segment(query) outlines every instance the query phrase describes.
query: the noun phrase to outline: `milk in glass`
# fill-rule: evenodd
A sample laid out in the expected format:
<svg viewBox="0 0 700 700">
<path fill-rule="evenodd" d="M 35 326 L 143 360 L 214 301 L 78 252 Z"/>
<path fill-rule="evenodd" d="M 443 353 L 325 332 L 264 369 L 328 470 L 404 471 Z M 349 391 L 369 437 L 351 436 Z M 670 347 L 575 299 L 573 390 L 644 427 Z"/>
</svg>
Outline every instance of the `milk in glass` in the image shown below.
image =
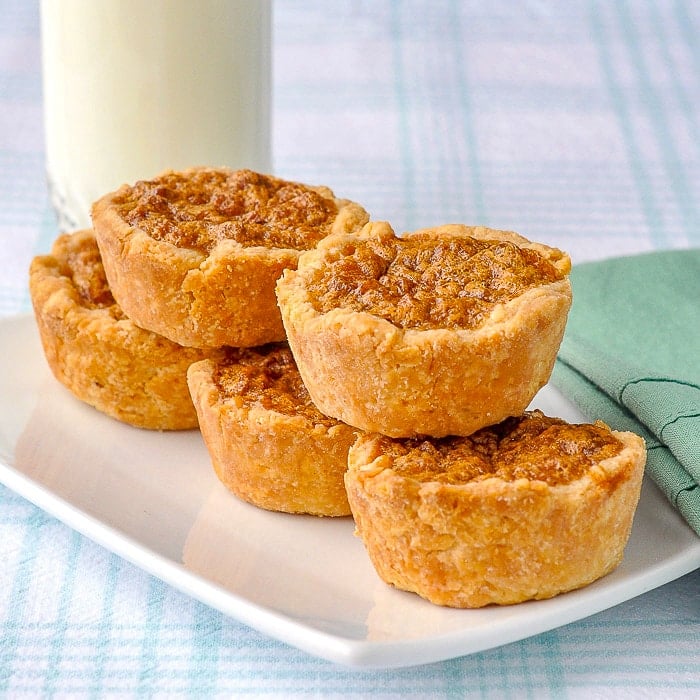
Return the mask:
<svg viewBox="0 0 700 700">
<path fill-rule="evenodd" d="M 47 176 L 61 231 L 91 226 L 89 214 L 92 201 L 124 184 L 150 178 L 167 169 L 179 169 L 196 165 L 225 166 L 269 172 L 271 168 L 270 129 L 270 62 L 271 9 L 269 0 L 41 0 L 41 16 Z"/>
</svg>

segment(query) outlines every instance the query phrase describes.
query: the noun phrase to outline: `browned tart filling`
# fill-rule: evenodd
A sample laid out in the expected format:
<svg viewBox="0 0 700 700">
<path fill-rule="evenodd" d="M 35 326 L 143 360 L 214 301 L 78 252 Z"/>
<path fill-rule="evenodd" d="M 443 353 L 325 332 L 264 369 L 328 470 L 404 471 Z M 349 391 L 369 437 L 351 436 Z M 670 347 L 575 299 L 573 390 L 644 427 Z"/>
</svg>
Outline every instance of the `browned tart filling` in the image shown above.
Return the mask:
<svg viewBox="0 0 700 700">
<path fill-rule="evenodd" d="M 383 438 L 378 441 L 378 450 L 391 458 L 391 469 L 399 475 L 421 482 L 437 482 L 447 484 L 464 484 L 494 477 L 509 481 L 520 479 L 539 480 L 551 485 L 561 485 L 575 481 L 588 473 L 592 465 L 619 454 L 623 445 L 609 430 L 600 424 L 570 424 L 560 419 L 545 416 L 539 411 L 533 411 L 480 430 L 468 437 L 449 437 L 437 439 L 416 438 L 397 440 Z"/>
<path fill-rule="evenodd" d="M 313 404 L 299 373 L 291 352 L 286 343 L 273 343 L 262 347 L 245 349 L 229 348 L 224 349 L 225 357 L 217 363 L 212 378 L 222 400 L 233 400 L 241 407 L 248 409 L 256 407 L 290 416 L 301 416 L 309 420 L 312 424 L 328 426 L 336 425 L 337 421 L 322 414 Z"/>
<path fill-rule="evenodd" d="M 58 238 L 54 248 L 55 260 L 60 274 L 70 281 L 77 293 L 80 305 L 88 310 L 101 309 L 107 312 L 112 319 L 117 320 L 125 319 L 126 316 L 113 297 L 106 278 L 99 250 L 93 235 L 82 235 L 78 245 L 74 245 L 78 238 Z"/>
<path fill-rule="evenodd" d="M 464 236 L 436 242 L 435 237 L 417 233 L 406 239 L 373 238 L 347 244 L 338 258 L 319 270 L 307 287 L 316 312 L 324 313 L 338 307 L 371 313 L 405 329 L 457 328 L 472 329 L 479 326 L 497 304 L 502 304 L 520 295 L 529 289 L 563 279 L 565 275 L 552 261 L 534 249 L 519 247 L 510 241 L 482 240 Z"/>
<path fill-rule="evenodd" d="M 301 250 L 307 250 L 329 233 L 332 224 L 338 213 L 338 207 L 333 198 L 319 189 L 246 170 L 200 169 L 188 173 L 168 172 L 152 180 L 140 181 L 124 191 L 115 201 L 119 212 L 127 223 L 144 231 L 154 239 L 208 254 L 221 240 L 230 239 L 246 247 L 259 246 Z"/>
</svg>

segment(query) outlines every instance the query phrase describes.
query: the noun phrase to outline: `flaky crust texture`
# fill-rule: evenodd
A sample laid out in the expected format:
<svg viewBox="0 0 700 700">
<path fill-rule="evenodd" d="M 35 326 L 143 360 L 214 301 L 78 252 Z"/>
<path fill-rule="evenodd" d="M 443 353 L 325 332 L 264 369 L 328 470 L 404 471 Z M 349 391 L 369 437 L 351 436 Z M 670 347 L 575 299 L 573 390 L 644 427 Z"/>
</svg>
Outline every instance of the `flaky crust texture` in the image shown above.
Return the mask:
<svg viewBox="0 0 700 700">
<path fill-rule="evenodd" d="M 92 218 L 105 269 L 113 294 L 127 315 L 139 325 L 167 337 L 181 345 L 197 347 L 218 347 L 223 346 L 250 347 L 284 339 L 285 335 L 274 293 L 275 283 L 285 269 L 295 268 L 302 251 L 258 246 L 244 247 L 230 240 L 223 240 L 208 254 L 156 240 L 139 228 L 130 226 L 117 211 L 115 202 L 130 186 L 125 185 L 115 192 L 105 195 L 92 206 Z M 333 232 L 358 230 L 369 218 L 362 206 L 348 200 L 336 198 L 327 187 L 312 188 L 334 199 L 339 211 L 332 228 Z M 186 176 L 204 169 L 192 168 L 181 172 Z"/>
<path fill-rule="evenodd" d="M 187 366 L 208 356 L 210 352 L 178 346 L 171 341 L 136 326 L 130 319 L 122 318 L 116 319 L 109 308 L 86 308 L 65 269 L 67 257 L 86 245 L 95 245 L 92 231 L 80 231 L 57 238 L 50 255 L 37 256 L 30 265 L 29 286 L 36 319 L 46 359 L 55 377 L 78 398 L 109 416 L 137 427 L 160 430 L 192 429 L 198 426 L 196 413 L 189 394 L 186 379 Z"/>
<path fill-rule="evenodd" d="M 212 378 L 216 368 L 216 361 L 206 360 L 192 365 L 188 372 L 188 383 L 199 418 L 200 429 L 219 480 L 236 496 L 258 507 L 274 511 L 325 516 L 345 516 L 350 514 L 344 483 L 348 451 L 356 436 L 356 430 L 339 423 L 330 427 L 313 423 L 302 416 L 290 416 L 258 406 L 246 407 L 243 403 L 223 398 Z"/>
<path fill-rule="evenodd" d="M 571 300 L 571 288 L 568 277 L 530 290 L 493 310 L 485 325 L 475 330 L 450 329 L 406 330 L 372 314 L 339 308 L 321 314 L 314 309 L 305 285 L 310 274 L 328 258 L 334 258 L 346 245 L 364 237 L 395 235 L 386 222 L 371 222 L 358 234 L 342 234 L 322 240 L 317 249 L 303 254 L 296 271 L 287 270 L 277 285 L 277 295 L 287 336 L 309 394 L 322 412 L 368 432 L 376 431 L 392 437 L 466 435 L 510 416 L 521 414 L 550 376 L 563 335 Z M 436 238 L 465 235 L 488 240 L 506 240 L 547 253 L 551 248 L 530 242 L 515 233 L 455 225 L 431 229 Z M 570 261 L 565 255 L 559 263 L 564 274 L 568 273 Z"/>
<path fill-rule="evenodd" d="M 594 465 L 584 477 L 567 484 L 553 486 L 541 481 L 522 479 L 509 482 L 496 477 L 459 485 L 418 481 L 397 475 L 375 452 L 375 436 L 361 436 L 350 451 L 346 485 L 358 536 L 362 539 L 377 573 L 385 582 L 403 590 L 412 591 L 438 605 L 472 609 L 491 604 L 513 604 L 527 600 L 548 598 L 586 585 L 612 571 L 621 562 L 639 497 L 646 453 L 642 439 L 633 434 L 613 432 L 625 447 L 620 454 Z"/>
</svg>

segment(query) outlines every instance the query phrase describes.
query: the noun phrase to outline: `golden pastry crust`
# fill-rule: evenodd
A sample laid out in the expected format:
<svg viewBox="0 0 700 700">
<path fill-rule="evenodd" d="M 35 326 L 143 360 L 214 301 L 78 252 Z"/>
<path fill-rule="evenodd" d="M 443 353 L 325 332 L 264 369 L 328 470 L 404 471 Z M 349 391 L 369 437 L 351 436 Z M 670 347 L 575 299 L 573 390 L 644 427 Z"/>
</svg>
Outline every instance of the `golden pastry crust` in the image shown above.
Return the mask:
<svg viewBox="0 0 700 700">
<path fill-rule="evenodd" d="M 311 403 L 286 342 L 247 349 L 227 349 L 226 357 L 217 361 L 207 360 L 193 364 L 188 371 L 188 380 L 193 400 L 198 412 L 201 431 L 219 480 L 237 496 L 259 507 L 276 511 L 327 516 L 350 515 L 343 479 L 347 466 L 347 453 L 356 436 L 354 429 L 320 413 Z"/>
<path fill-rule="evenodd" d="M 46 358 L 54 376 L 78 398 L 114 418 L 138 427 L 161 430 L 193 429 L 199 424 L 188 390 L 186 374 L 189 365 L 211 355 L 211 351 L 182 347 L 163 337 L 137 327 L 115 302 L 106 280 L 98 248 L 92 230 L 85 230 L 59 236 L 54 243 L 51 254 L 35 257 L 30 265 L 29 286 L 36 319 Z"/>
<path fill-rule="evenodd" d="M 314 404 L 324 413 L 366 431 L 373 431 L 394 437 L 464 435 L 523 412 L 537 391 L 548 381 L 564 331 L 571 300 L 569 256 L 556 249 L 530 242 L 515 233 L 460 225 L 442 226 L 396 237 L 388 223 L 371 221 L 359 233 L 332 235 L 301 257 L 297 270 L 287 270 L 277 285 L 277 295 L 289 343 Z"/>
<path fill-rule="evenodd" d="M 393 440 L 376 434 L 360 436 L 350 451 L 346 485 L 358 535 L 363 541 L 378 575 L 387 583 L 415 593 L 438 605 L 469 608 L 547 598 L 584 586 L 612 571 L 621 561 L 639 497 L 646 455 L 644 441 L 634 434 L 611 431 L 603 424 L 573 426 L 534 412 L 463 438 Z"/>
<path fill-rule="evenodd" d="M 369 217 L 360 205 L 337 197 L 327 187 L 313 187 L 247 171 L 199 167 L 178 172 L 168 171 L 151 180 L 125 185 L 95 202 L 92 211 L 93 223 L 112 292 L 128 316 L 141 326 L 183 345 L 199 347 L 253 346 L 284 339 L 284 332 L 274 294 L 274 284 L 284 269 L 296 267 L 298 256 L 331 232 L 357 230 Z"/>
</svg>

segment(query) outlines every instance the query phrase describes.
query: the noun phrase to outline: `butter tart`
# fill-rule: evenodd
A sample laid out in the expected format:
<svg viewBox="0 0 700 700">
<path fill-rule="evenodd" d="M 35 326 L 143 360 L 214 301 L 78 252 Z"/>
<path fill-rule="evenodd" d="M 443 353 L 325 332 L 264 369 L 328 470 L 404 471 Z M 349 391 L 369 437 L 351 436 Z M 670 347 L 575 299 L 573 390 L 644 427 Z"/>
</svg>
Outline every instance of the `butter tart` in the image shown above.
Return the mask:
<svg viewBox="0 0 700 700">
<path fill-rule="evenodd" d="M 191 429 L 198 427 L 197 416 L 189 394 L 186 376 L 188 365 L 218 352 L 183 347 L 165 338 L 136 326 L 124 313 L 111 294 L 93 232 L 84 230 L 60 236 L 55 240 L 50 254 L 35 257 L 30 265 L 29 286 L 36 319 L 46 359 L 55 377 L 78 398 L 111 417 L 138 427 L 161 430 Z"/>
<path fill-rule="evenodd" d="M 564 331 L 572 294 L 569 280 L 570 258 L 560 250 L 527 240 L 513 232 L 460 225 L 446 225 L 396 236 L 388 222 L 370 222 L 359 232 L 329 236 L 300 258 L 297 270 L 286 270 L 276 287 L 288 340 L 312 400 L 323 413 L 366 431 L 382 433 L 394 437 L 465 435 L 524 411 L 537 391 L 548 381 Z"/>
<path fill-rule="evenodd" d="M 267 510 L 325 516 L 342 516 L 350 514 L 344 483 L 348 451 L 356 436 L 354 429 L 320 413 L 311 402 L 286 343 L 275 343 L 255 348 L 227 348 L 223 358 L 198 362 L 189 367 L 188 380 L 192 397 L 198 413 L 201 432 L 210 454 L 214 469 L 220 481 L 239 498 Z"/>
<path fill-rule="evenodd" d="M 167 171 L 152 179 L 125 185 L 95 202 L 92 209 L 93 223 L 111 290 L 126 314 L 139 325 L 183 345 L 199 347 L 254 346 L 284 339 L 284 331 L 275 299 L 274 284 L 285 268 L 295 268 L 299 255 L 330 233 L 357 230 L 369 219 L 361 205 L 336 197 L 328 187 L 311 186 L 245 170 L 198 167 L 180 171 Z"/>
<path fill-rule="evenodd" d="M 638 503 L 646 455 L 643 439 L 633 434 L 611 431 L 603 423 L 574 425 L 532 411 L 464 437 L 394 439 L 376 434 L 361 435 L 349 452 L 349 468 L 344 479 L 358 533 L 380 578 L 399 589 L 411 591 L 438 605 L 469 608 L 547 598 L 584 586 L 614 570 L 621 561 Z"/>
</svg>

